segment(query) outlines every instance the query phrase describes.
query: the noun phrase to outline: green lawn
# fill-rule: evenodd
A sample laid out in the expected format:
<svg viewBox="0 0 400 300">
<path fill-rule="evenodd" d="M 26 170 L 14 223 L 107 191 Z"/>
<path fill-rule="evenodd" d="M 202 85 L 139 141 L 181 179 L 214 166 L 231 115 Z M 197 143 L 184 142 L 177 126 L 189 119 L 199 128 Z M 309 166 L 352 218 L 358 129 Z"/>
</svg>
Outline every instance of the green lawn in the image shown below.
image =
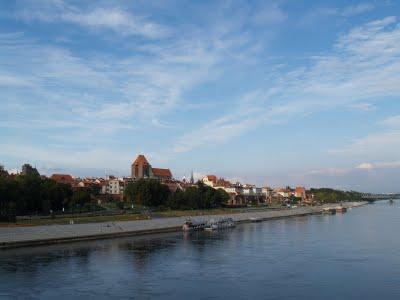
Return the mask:
<svg viewBox="0 0 400 300">
<path fill-rule="evenodd" d="M 231 214 L 240 213 L 246 211 L 246 208 L 219 208 L 207 210 L 174 210 L 156 211 L 149 213 L 139 213 L 139 208 L 136 208 L 135 211 L 129 210 L 125 214 L 105 216 L 81 216 L 69 217 L 57 216 L 53 218 L 44 219 L 20 220 L 16 223 L 0 223 L 0 227 L 30 226 L 61 224 L 70 224 L 71 219 L 75 224 L 82 223 L 106 222 L 121 221 L 125 221 L 142 220 L 152 218 L 191 216 L 212 215 Z M 259 209 L 268 209 L 264 207 Z"/>
</svg>

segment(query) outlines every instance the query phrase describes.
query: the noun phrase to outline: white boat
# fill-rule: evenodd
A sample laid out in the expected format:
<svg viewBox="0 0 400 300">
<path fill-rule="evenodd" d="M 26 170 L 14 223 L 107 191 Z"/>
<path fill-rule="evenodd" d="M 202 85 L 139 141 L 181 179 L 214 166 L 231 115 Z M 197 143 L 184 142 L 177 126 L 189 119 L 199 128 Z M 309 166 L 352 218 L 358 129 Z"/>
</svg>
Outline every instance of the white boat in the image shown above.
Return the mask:
<svg viewBox="0 0 400 300">
<path fill-rule="evenodd" d="M 235 227 L 235 223 L 232 218 L 224 218 L 217 221 L 211 220 L 205 224 L 204 230 L 211 231 L 221 229 L 230 228 Z"/>
<path fill-rule="evenodd" d="M 205 225 L 204 230 L 209 231 L 211 231 L 219 229 L 218 225 L 215 223 L 209 223 L 211 224 L 206 224 L 206 227 Z"/>
<path fill-rule="evenodd" d="M 182 227 L 183 231 L 196 231 L 201 230 L 205 228 L 205 224 L 203 223 L 195 223 L 193 222 L 189 219 L 187 219 L 184 223 Z"/>
<path fill-rule="evenodd" d="M 254 223 L 257 222 L 262 222 L 262 219 L 257 217 L 250 217 L 250 219 L 249 220 Z"/>
<path fill-rule="evenodd" d="M 327 214 L 334 214 L 336 213 L 336 209 L 334 208 L 324 208 L 322 212 L 322 213 Z"/>
</svg>

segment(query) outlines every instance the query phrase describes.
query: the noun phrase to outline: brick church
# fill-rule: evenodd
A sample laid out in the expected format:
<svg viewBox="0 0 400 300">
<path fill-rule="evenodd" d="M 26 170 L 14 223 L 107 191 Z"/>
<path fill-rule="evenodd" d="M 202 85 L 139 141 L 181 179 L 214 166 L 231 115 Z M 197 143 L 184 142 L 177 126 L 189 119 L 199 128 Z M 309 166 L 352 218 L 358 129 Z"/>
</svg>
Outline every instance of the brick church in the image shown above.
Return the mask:
<svg viewBox="0 0 400 300">
<path fill-rule="evenodd" d="M 152 178 L 157 179 L 163 182 L 169 181 L 172 180 L 172 174 L 170 170 L 168 169 L 157 168 L 153 168 L 143 154 L 139 154 L 136 159 L 131 166 L 131 176 L 133 180 L 144 178 Z"/>
</svg>

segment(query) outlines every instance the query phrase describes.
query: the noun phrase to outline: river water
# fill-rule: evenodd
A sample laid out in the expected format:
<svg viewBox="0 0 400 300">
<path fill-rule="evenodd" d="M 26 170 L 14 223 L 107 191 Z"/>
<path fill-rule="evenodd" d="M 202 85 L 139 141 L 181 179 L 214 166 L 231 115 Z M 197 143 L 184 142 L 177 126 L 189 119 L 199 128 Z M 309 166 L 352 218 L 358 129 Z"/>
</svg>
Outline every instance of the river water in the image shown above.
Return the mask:
<svg viewBox="0 0 400 300">
<path fill-rule="evenodd" d="M 400 242 L 398 230 L 400 226 L 400 201 L 390 204 L 386 201 L 353 209 L 344 214 L 297 217 L 257 223 L 242 224 L 233 229 L 219 232 L 204 232 L 185 235 L 181 232 L 141 237 L 134 237 L 17 249 L 0 251 L 0 299 L 222 299 L 248 299 L 252 298 L 267 299 L 400 299 Z"/>
</svg>

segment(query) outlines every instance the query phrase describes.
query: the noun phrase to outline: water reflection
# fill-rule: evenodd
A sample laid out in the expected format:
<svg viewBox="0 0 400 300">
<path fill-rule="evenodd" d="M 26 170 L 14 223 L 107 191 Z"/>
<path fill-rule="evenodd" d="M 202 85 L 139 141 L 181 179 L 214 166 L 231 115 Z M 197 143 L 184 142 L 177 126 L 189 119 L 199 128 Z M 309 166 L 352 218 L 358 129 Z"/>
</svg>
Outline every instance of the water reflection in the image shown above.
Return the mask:
<svg viewBox="0 0 400 300">
<path fill-rule="evenodd" d="M 338 299 L 362 298 L 367 299 L 397 299 L 400 295 L 400 261 L 397 251 L 400 245 L 395 228 L 400 225 L 398 215 L 399 203 L 382 202 L 352 210 L 344 215 L 321 215 L 283 219 L 260 223 L 252 223 L 240 225 L 233 229 L 213 232 L 168 233 L 142 237 L 132 237 L 10 250 L 0 252 L 0 298 L 12 298 L 53 299 L 62 295 L 66 298 L 92 298 L 105 299 L 114 298 L 164 299 L 197 298 L 247 298 Z"/>
</svg>

